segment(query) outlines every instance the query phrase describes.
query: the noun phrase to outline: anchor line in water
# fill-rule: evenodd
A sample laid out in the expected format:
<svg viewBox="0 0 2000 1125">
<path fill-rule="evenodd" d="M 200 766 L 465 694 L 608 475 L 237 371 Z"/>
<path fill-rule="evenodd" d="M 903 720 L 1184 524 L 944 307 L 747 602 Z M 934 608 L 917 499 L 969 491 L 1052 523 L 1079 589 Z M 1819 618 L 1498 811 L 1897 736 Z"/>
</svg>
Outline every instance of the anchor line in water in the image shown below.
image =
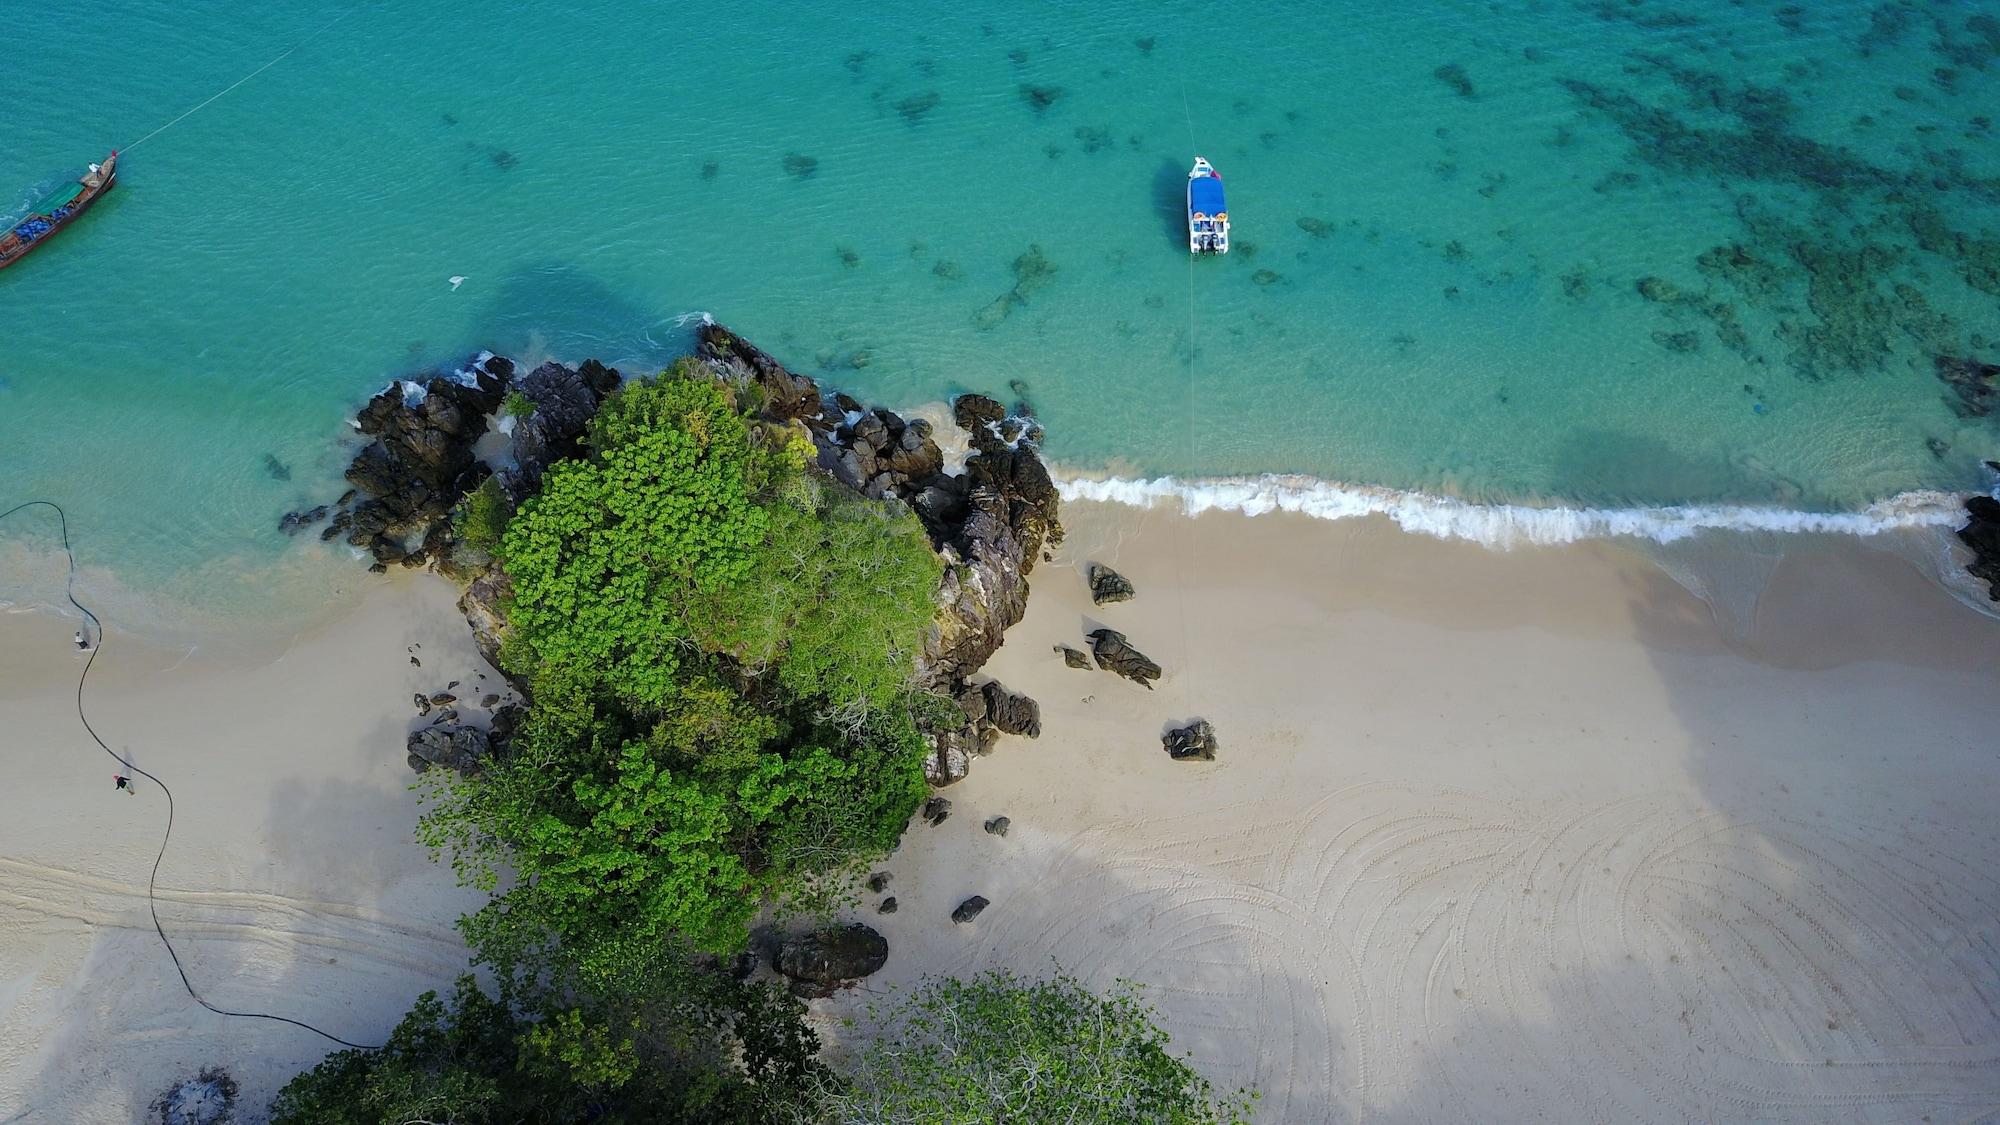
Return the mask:
<svg viewBox="0 0 2000 1125">
<path fill-rule="evenodd" d="M 92 741 L 124 769 L 144 777 L 159 787 L 167 802 L 166 825 L 148 878 L 147 897 L 149 912 L 156 934 L 167 952 L 189 997 L 204 1009 L 224 1017 L 267 1020 L 303 1029 L 344 1047 L 363 1050 L 379 1050 L 381 1045 L 366 1045 L 349 1041 L 304 1021 L 267 1012 L 231 1010 L 210 1002 L 196 990 L 176 949 L 164 929 L 157 910 L 157 880 L 172 833 L 175 813 L 175 800 L 172 790 L 162 779 L 111 748 L 90 724 L 84 702 L 84 688 L 106 638 L 98 616 L 75 596 L 76 563 L 67 525 L 67 514 L 59 504 L 48 500 L 29 500 L 0 513 L 0 522 L 31 507 L 47 507 L 57 515 L 63 550 L 67 560 L 65 595 L 68 602 L 87 618 L 85 641 L 96 635 L 75 690 L 75 707 L 78 719 Z"/>
<path fill-rule="evenodd" d="M 350 13 L 343 12 L 317 30 L 307 35 L 261 66 L 215 94 L 140 138 L 124 146 L 121 151 L 129 151 L 150 140 L 209 106 L 271 68 L 345 19 Z"/>
</svg>

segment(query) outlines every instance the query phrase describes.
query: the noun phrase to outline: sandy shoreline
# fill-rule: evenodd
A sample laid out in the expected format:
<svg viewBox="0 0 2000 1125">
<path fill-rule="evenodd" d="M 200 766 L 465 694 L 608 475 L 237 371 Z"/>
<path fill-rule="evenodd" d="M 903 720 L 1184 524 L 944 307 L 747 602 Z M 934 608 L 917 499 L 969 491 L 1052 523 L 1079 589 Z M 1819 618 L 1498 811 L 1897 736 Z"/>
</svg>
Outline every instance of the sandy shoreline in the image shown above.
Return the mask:
<svg viewBox="0 0 2000 1125">
<path fill-rule="evenodd" d="M 2000 623 L 1970 612 L 1876 544 L 1800 537 L 1777 567 L 1748 627 L 1719 628 L 1708 609 L 1640 555 L 1605 543 L 1501 552 L 1401 534 L 1382 521 L 1158 512 L 1076 502 L 1064 509 L 1071 535 L 989 673 L 1042 702 L 1045 733 L 976 762 L 944 826 L 915 828 L 888 863 L 898 913 L 858 912 L 891 939 L 890 965 L 863 989 L 814 1006 L 837 1039 L 837 1017 L 917 975 L 998 966 L 1144 981 L 1178 1040 L 1219 1083 L 1262 1088 L 1261 1120 L 1886 1120 L 1971 1118 L 2000 1106 L 2000 760 L 1989 732 Z M 172 783 L 181 802 L 160 911 L 212 1000 L 295 1015 L 357 1040 L 378 1041 L 421 989 L 447 984 L 465 962 L 450 922 L 475 901 L 408 838 L 417 811 L 401 749 L 412 695 L 482 671 L 444 582 L 399 573 L 330 625 L 300 635 L 276 659 L 151 651 L 114 633 L 89 689 L 98 728 Z M 0 1119 L 131 1120 L 166 1083 L 218 1063 L 242 1081 L 245 1120 L 256 1121 L 275 1086 L 328 1048 L 304 1031 L 210 1016 L 187 1000 L 146 919 L 143 886 L 164 811 L 158 793 L 114 794 L 111 763 L 75 727 L 66 618 L 0 615 L 0 719 L 12 784 L 0 831 Z M 1101 623 L 1121 630 L 1168 669 L 1156 692 L 1064 664 L 1051 650 Z M 1162 727 L 1197 715 L 1215 722 L 1224 747 L 1216 764 L 1171 763 L 1158 744 Z M 1131 604 L 1090 607 L 1079 565 L 1112 562 L 1140 588 Z M 971 926 L 949 923 L 951 907 L 975 892 L 993 903 Z M 1005 840 L 980 831 L 995 814 L 1013 821 Z"/>
<path fill-rule="evenodd" d="M 379 1042 L 419 992 L 451 982 L 466 963 L 452 921 L 475 902 L 409 838 L 418 808 L 401 748 L 414 691 L 499 681 L 477 658 L 448 582 L 398 574 L 332 625 L 300 635 L 276 657 L 236 661 L 155 649 L 113 632 L 90 678 L 87 701 L 97 731 L 173 787 L 177 802 L 173 838 L 160 873 L 160 914 L 198 989 L 222 1007 L 270 1011 L 304 1020 L 358 1042 Z M 114 792 L 116 766 L 77 726 L 72 695 L 81 662 L 69 645 L 72 621 L 46 613 L 0 617 L 0 718 L 9 775 L 7 808 L 0 818 L 0 987 L 8 1001 L 0 1028 L 0 1120 L 131 1121 L 164 1086 L 207 1065 L 223 1065 L 240 1081 L 248 1120 L 258 1120 L 275 1087 L 331 1047 L 317 1036 L 272 1022 L 215 1017 L 189 1001 L 147 918 L 145 885 L 167 810 L 161 792 L 141 780 L 136 797 Z M 414 644 L 423 666 L 407 661 Z"/>
<path fill-rule="evenodd" d="M 1700 603 L 1640 556 L 1602 543 L 1504 553 L 1399 534 L 1376 520 L 1332 524 L 1293 516 L 1180 515 L 1071 503 L 1060 565 L 1037 572 L 1029 614 L 987 671 L 1043 703 L 1043 737 L 1007 740 L 951 791 L 952 819 L 914 832 L 887 864 L 899 912 L 865 917 L 889 935 L 893 958 L 870 992 L 928 973 L 1063 966 L 1095 982 L 1137 978 L 1214 1079 L 1263 1089 L 1262 1120 L 1855 1120 L 1962 1119 L 2000 1106 L 2000 838 L 1992 819 L 2000 777 L 1987 703 L 2000 658 L 2000 624 L 1967 611 L 1901 561 L 1854 540 L 1801 541 L 1776 570 L 1749 634 L 1731 642 Z M 1101 624 L 1118 628 L 1169 669 L 1156 692 L 1064 665 L 1050 650 Z M 1215 722 L 1224 750 L 1214 765 L 1171 763 L 1159 748 L 1162 727 L 1197 715 Z M 1091 607 L 1077 565 L 1090 558 L 1116 564 L 1141 591 L 1126 605 Z M 946 915 L 971 893 L 993 901 L 975 924 L 954 927 Z M 1004 841 L 980 831 L 995 814 L 1012 819 Z M 870 997 L 857 992 L 828 1008 L 849 1013 Z"/>
</svg>

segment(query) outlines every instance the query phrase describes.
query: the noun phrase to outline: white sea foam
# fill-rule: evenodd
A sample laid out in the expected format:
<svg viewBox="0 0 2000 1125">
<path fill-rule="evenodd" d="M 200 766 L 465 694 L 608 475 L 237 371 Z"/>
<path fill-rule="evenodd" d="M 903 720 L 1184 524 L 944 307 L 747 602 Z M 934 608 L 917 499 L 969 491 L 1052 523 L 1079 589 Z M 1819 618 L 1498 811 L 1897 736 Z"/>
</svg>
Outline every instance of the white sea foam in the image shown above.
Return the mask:
<svg viewBox="0 0 2000 1125">
<path fill-rule="evenodd" d="M 423 385 L 412 381 L 404 380 L 399 383 L 405 405 L 411 407 L 419 406 L 424 402 L 427 396 L 427 388 Z"/>
<path fill-rule="evenodd" d="M 1258 515 L 1280 510 L 1332 520 L 1380 514 L 1407 531 L 1440 538 L 1468 540 L 1496 548 L 1567 543 L 1590 539 L 1635 538 L 1668 544 L 1708 530 L 1869 536 L 1900 529 L 1954 525 L 1964 520 L 1962 495 L 1938 491 L 1905 492 L 1854 511 L 1818 512 L 1771 507 L 1729 504 L 1612 508 L 1487 504 L 1391 488 L 1341 484 L 1308 477 L 1281 475 L 1201 480 L 1096 478 L 1056 472 L 1058 491 L 1064 500 L 1094 500 L 1146 508 L 1173 503 L 1192 515 L 1214 508 Z"/>
</svg>

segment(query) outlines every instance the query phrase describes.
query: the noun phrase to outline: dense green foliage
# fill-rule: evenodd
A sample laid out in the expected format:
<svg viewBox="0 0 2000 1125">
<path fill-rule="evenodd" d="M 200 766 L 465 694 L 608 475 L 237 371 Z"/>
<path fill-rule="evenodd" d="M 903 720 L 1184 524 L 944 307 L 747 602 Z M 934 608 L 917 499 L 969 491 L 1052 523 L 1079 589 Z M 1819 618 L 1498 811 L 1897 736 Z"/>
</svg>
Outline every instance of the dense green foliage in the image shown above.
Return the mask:
<svg viewBox="0 0 2000 1125">
<path fill-rule="evenodd" d="M 475 489 L 466 494 L 455 514 L 454 522 L 458 535 L 472 547 L 490 554 L 498 550 L 512 514 L 512 507 L 497 478 L 489 476 Z"/>
<path fill-rule="evenodd" d="M 513 589 L 502 663 L 530 686 L 531 707 L 502 752 L 469 777 L 433 769 L 421 837 L 494 898 L 460 925 L 500 988 L 496 999 L 464 977 L 449 1002 L 426 993 L 379 1051 L 340 1051 L 287 1085 L 270 1108 L 275 1125 L 489 1125 L 813 1122 L 1154 1122 L 1229 1125 L 1242 1120 L 1242 1099 L 1221 1101 L 1167 1046 L 1148 1009 L 1127 989 L 1099 999 L 1067 977 L 1032 985 L 1002 975 L 929 983 L 895 1009 L 851 1082 L 821 1067 L 802 1003 L 778 987 L 736 980 L 714 956 L 742 948 L 751 918 L 768 903 L 828 914 L 867 863 L 893 846 L 925 790 L 916 715 L 938 726 L 964 715 L 950 700 L 913 689 L 914 661 L 931 618 L 939 565 L 916 519 L 900 505 L 868 502 L 815 476 L 805 433 L 756 419 L 752 389 L 730 387 L 689 362 L 607 398 L 588 433 L 589 456 L 549 467 L 539 494 L 514 512 L 495 480 L 470 493 L 457 513 L 459 535 L 500 558 Z"/>
<path fill-rule="evenodd" d="M 533 415 L 536 408 L 535 403 L 522 392 L 515 390 L 508 393 L 503 400 L 501 411 L 504 415 L 518 419 L 524 419 Z"/>
<path fill-rule="evenodd" d="M 883 1033 L 864 1051 L 851 1086 L 826 1090 L 808 1120 L 835 1125 L 933 1125 L 999 1122 L 1028 1125 L 1041 1122 L 1182 1125 L 1234 1125 L 1248 1120 L 1249 1093 L 1217 1098 L 1209 1083 L 1167 1050 L 1168 1035 L 1155 1024 L 1155 1011 L 1126 983 L 1099 997 L 1068 975 L 1031 983 L 1001 971 L 968 980 L 932 979 L 878 1015 Z"/>
<path fill-rule="evenodd" d="M 482 993 L 470 976 L 461 978 L 449 1006 L 431 992 L 418 999 L 380 1051 L 340 1050 L 287 1084 L 271 1105 L 272 1125 L 405 1125 L 410 1122 L 450 1122 L 465 1125 L 590 1121 L 613 1123 L 759 1123 L 799 1109 L 812 1088 L 826 1079 L 812 1057 L 819 1044 L 800 1019 L 801 1004 L 780 990 L 734 982 L 718 974 L 682 974 L 673 991 L 655 996 L 623 994 L 617 1004 L 592 1003 L 552 1009 L 533 1019 Z"/>
<path fill-rule="evenodd" d="M 514 590 L 504 662 L 531 683 L 534 703 L 507 756 L 475 778 L 445 782 L 422 828 L 425 841 L 452 854 L 467 878 L 495 890 L 503 867 L 517 878 L 465 926 L 478 952 L 506 978 L 545 972 L 553 956 L 579 973 L 579 987 L 595 988 L 665 941 L 725 952 L 742 946 L 752 914 L 773 898 L 811 908 L 839 898 L 844 877 L 893 844 L 924 791 L 911 676 L 938 580 L 938 565 L 918 522 L 906 510 L 819 485 L 805 466 L 811 443 L 801 431 L 756 421 L 728 388 L 685 365 L 612 395 L 591 424 L 588 457 L 551 466 L 540 490 L 509 523 L 499 549 Z"/>
</svg>

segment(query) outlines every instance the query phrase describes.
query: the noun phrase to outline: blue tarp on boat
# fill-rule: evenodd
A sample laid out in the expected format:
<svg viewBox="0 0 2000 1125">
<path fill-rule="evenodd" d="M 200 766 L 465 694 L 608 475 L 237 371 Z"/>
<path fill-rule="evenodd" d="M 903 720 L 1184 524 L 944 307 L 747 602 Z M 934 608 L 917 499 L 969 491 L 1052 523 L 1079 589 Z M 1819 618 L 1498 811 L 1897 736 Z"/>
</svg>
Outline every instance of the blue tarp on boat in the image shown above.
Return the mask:
<svg viewBox="0 0 2000 1125">
<path fill-rule="evenodd" d="M 1199 212 L 1212 216 L 1227 209 L 1224 197 L 1223 183 L 1219 178 L 1202 177 L 1189 180 L 1189 190 L 1190 212 Z"/>
</svg>

